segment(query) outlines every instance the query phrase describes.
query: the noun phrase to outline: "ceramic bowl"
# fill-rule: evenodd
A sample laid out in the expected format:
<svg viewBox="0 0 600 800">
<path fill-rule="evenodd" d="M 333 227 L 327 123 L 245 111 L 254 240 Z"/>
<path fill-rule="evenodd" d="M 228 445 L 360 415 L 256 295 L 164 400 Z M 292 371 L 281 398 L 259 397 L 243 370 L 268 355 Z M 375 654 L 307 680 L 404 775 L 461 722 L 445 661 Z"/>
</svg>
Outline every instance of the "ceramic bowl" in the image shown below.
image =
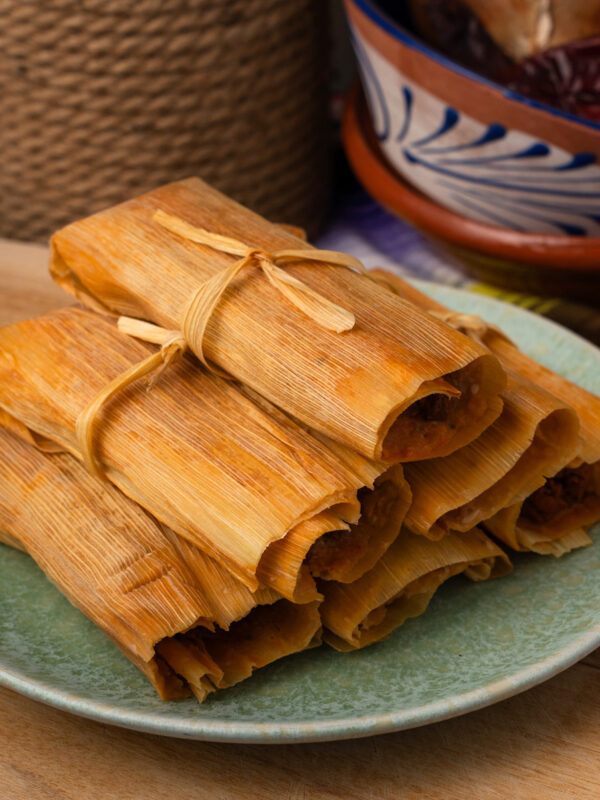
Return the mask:
<svg viewBox="0 0 600 800">
<path fill-rule="evenodd" d="M 411 186 L 385 157 L 379 145 L 362 93 L 358 84 L 349 95 L 343 120 L 342 135 L 346 152 L 354 172 L 370 194 L 389 210 L 411 223 L 428 235 L 457 264 L 484 281 L 526 292 L 572 298 L 600 307 L 600 238 L 522 232 L 476 221 L 445 208 Z"/>
<path fill-rule="evenodd" d="M 530 100 L 463 68 L 435 51 L 388 17 L 383 10 L 390 0 L 344 0 L 376 137 L 388 161 L 411 184 L 443 206 L 467 218 L 520 231 L 579 236 L 600 236 L 600 125 Z"/>
</svg>

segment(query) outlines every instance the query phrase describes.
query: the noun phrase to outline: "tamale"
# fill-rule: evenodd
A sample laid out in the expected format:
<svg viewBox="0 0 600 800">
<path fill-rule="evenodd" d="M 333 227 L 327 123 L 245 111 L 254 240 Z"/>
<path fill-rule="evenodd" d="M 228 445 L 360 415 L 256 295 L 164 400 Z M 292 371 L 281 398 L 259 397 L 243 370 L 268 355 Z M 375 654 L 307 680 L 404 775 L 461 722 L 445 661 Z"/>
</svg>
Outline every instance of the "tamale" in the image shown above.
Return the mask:
<svg viewBox="0 0 600 800">
<path fill-rule="evenodd" d="M 357 456 L 346 461 L 285 416 L 271 417 L 229 382 L 205 372 L 185 358 L 170 367 L 150 393 L 139 382 L 122 391 L 102 409 L 95 450 L 107 478 L 160 521 L 216 559 L 253 590 L 258 589 L 260 561 L 272 543 L 280 543 L 293 531 L 290 547 L 301 540 L 308 550 L 323 535 L 356 521 L 360 508 L 356 492 L 379 475 L 382 469 L 362 458 L 365 475 L 358 475 Z M 148 355 L 149 347 L 120 333 L 112 321 L 84 309 L 70 308 L 0 330 L 0 407 L 37 435 L 56 442 L 70 453 L 82 457 L 75 433 L 78 414 L 108 382 Z M 302 560 L 296 559 L 296 573 L 291 575 L 289 562 L 272 585 L 288 598 L 308 602 L 318 597 L 312 578 L 302 575 Z M 259 578 L 267 584 L 279 565 L 275 553 Z M 349 569 L 353 568 L 341 546 L 336 551 Z"/>
<path fill-rule="evenodd" d="M 485 521 L 485 527 L 502 541 L 517 550 L 529 550 L 543 554 L 551 553 L 559 556 L 577 547 L 585 546 L 592 543 L 584 528 L 600 519 L 600 398 L 542 365 L 521 351 L 495 327 L 482 324 L 478 335 L 482 342 L 494 352 L 508 372 L 530 381 L 572 408 L 579 419 L 580 433 L 575 451 L 565 449 L 565 463 L 544 466 L 544 479 L 536 486 L 520 492 L 505 502 L 504 507 Z M 378 277 L 388 282 L 391 288 L 426 309 L 443 314 L 447 309 L 397 277 L 383 270 L 374 270 Z"/>
<path fill-rule="evenodd" d="M 486 343 L 497 352 L 506 364 L 524 374 L 574 408 L 580 420 L 580 437 L 578 449 L 572 461 L 559 471 L 549 472 L 549 476 L 542 486 L 526 498 L 519 499 L 486 522 L 486 527 L 496 536 L 515 549 L 559 556 L 575 548 L 591 544 L 591 540 L 584 529 L 600 519 L 600 398 L 541 365 L 491 331 L 486 337 Z"/>
<path fill-rule="evenodd" d="M 159 524 L 110 484 L 101 484 L 68 454 L 43 454 L 0 427 L 0 541 L 26 551 L 63 594 L 110 637 L 126 656 L 147 675 L 162 699 L 176 699 L 193 693 L 201 700 L 211 692 L 247 678 L 254 669 L 318 642 L 321 625 L 316 602 L 296 607 L 271 590 L 262 589 L 254 594 L 215 562 Z"/>
<path fill-rule="evenodd" d="M 575 456 L 579 447 L 579 422 L 575 411 L 566 403 L 528 378 L 525 373 L 514 370 L 500 358 L 507 372 L 507 385 L 502 394 L 504 405 L 502 414 L 477 440 L 447 457 L 406 465 L 405 473 L 413 494 L 413 502 L 405 520 L 406 526 L 414 532 L 438 539 L 448 530 L 465 531 L 484 521 L 509 504 L 520 501 L 544 485 L 545 476 L 554 474 L 566 466 Z M 374 270 L 375 275 L 389 284 L 390 288 L 422 306 L 435 312 L 446 312 L 445 308 L 397 277 L 383 270 Z M 499 341 L 506 342 L 502 336 L 493 334 Z"/>
<path fill-rule="evenodd" d="M 243 619 L 233 624 L 228 631 L 217 630 L 212 633 L 198 628 L 166 642 L 171 660 L 177 663 L 177 670 L 188 682 L 197 699 L 202 702 L 208 694 L 216 690 L 230 687 L 250 677 L 255 669 L 265 666 L 283 657 L 321 644 L 321 622 L 317 602 L 295 605 L 285 600 L 280 600 L 272 604 L 257 607 Z M 218 667 L 218 675 L 198 675 L 198 666 L 205 655 Z"/>
<path fill-rule="evenodd" d="M 244 383 L 300 421 L 370 458 L 401 462 L 448 454 L 477 437 L 500 413 L 504 375 L 496 359 L 483 348 L 389 292 L 369 278 L 330 263 L 316 263 L 297 257 L 285 263 L 285 273 L 348 313 L 356 324 L 342 333 L 325 329 L 283 297 L 261 270 L 248 268 L 232 282 L 214 309 L 200 349 L 188 341 L 197 354 Z M 235 203 L 195 178 L 163 187 L 66 227 L 52 237 L 51 274 L 61 286 L 91 307 L 154 322 L 170 330 L 182 330 L 189 305 L 205 283 L 240 259 L 167 228 L 155 218 L 158 211 L 189 226 L 236 238 L 264 258 L 288 250 L 316 253 L 306 242 Z M 332 261 L 331 254 L 323 253 L 324 262 Z"/>
<path fill-rule="evenodd" d="M 395 294 L 413 303 L 424 310 L 430 312 L 448 312 L 446 307 L 429 296 L 420 291 L 414 286 L 388 270 L 381 268 L 373 268 L 369 273 Z"/>
<path fill-rule="evenodd" d="M 509 503 L 522 499 L 543 485 L 546 475 L 555 473 L 571 461 L 579 446 L 579 423 L 576 413 L 557 398 L 517 373 L 508 372 L 508 384 L 503 393 L 504 407 L 501 416 L 474 442 L 447 457 L 406 465 L 405 474 L 413 493 L 413 502 L 405 519 L 406 526 L 413 532 L 438 539 L 449 530 L 466 531 L 490 517 Z"/>
<path fill-rule="evenodd" d="M 282 594 L 295 602 L 302 602 L 303 597 L 310 597 L 315 581 L 306 581 L 307 576 L 346 583 L 354 581 L 370 570 L 398 535 L 412 500 L 412 494 L 400 463 L 389 467 L 383 462 L 370 460 L 312 429 L 305 428 L 358 476 L 364 487 L 358 491 L 359 508 L 357 516 L 353 520 L 348 513 L 345 521 L 329 512 L 324 512 L 294 528 L 286 537 L 271 544 L 260 561 L 258 573 L 259 580 L 279 590 Z M 239 389 L 271 417 L 285 423 L 288 417 L 271 403 L 246 386 Z M 295 584 L 295 591 L 291 596 L 288 587 Z"/>
<path fill-rule="evenodd" d="M 533 521 L 523 512 L 524 502 L 518 502 L 501 510 L 485 522 L 485 528 L 499 540 L 516 551 L 533 552 L 543 555 L 552 555 L 559 557 L 574 549 L 587 546 L 593 543 L 584 526 L 578 525 L 581 510 L 569 508 L 567 513 L 558 523 L 551 517 L 543 521 Z M 600 516 L 596 510 L 594 521 Z"/>
<path fill-rule="evenodd" d="M 353 584 L 321 582 L 320 589 L 325 598 L 320 608 L 324 628 L 323 639 L 338 650 L 347 651 L 364 647 L 383 639 L 408 619 L 423 614 L 438 587 L 452 576 L 463 573 L 475 580 L 482 580 L 503 575 L 511 570 L 510 561 L 503 551 L 476 528 L 466 533 L 448 533 L 441 541 L 434 542 L 404 530 L 374 568 Z"/>
<path fill-rule="evenodd" d="M 149 516 L 110 486 L 102 486 L 68 455 L 44 455 L 0 428 L 1 457 L 0 464 L 0 536 L 7 545 L 19 544 L 68 598 L 108 635 L 132 661 L 145 672 L 164 700 L 187 694 L 184 684 L 155 653 L 155 647 L 163 639 L 197 626 L 213 627 L 211 605 L 182 559 Z M 222 571 L 223 580 L 230 582 L 233 591 L 239 586 L 248 606 L 249 591 Z"/>
<path fill-rule="evenodd" d="M 347 583 L 356 580 L 371 568 L 397 537 L 411 502 L 412 495 L 400 464 L 383 471 L 372 483 L 372 475 L 361 474 L 366 485 L 357 492 L 360 503 L 360 516 L 355 522 L 345 521 L 331 512 L 323 512 L 295 527 L 284 538 L 270 544 L 260 562 L 257 574 L 260 581 L 278 590 L 282 595 L 301 603 L 304 597 L 311 600 L 315 577 Z M 289 586 L 295 586 L 294 594 L 289 594 Z M 371 461 L 370 468 L 380 469 Z"/>
</svg>

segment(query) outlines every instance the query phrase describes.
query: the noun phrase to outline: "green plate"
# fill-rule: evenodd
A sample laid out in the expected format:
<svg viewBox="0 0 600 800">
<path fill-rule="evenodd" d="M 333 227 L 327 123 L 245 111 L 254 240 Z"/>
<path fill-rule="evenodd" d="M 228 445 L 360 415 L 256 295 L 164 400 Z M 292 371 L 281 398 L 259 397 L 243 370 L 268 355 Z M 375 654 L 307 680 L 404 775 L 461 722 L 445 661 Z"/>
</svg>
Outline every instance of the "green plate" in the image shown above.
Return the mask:
<svg viewBox="0 0 600 800">
<path fill-rule="evenodd" d="M 0 683 L 45 703 L 104 722 L 168 736 L 231 742 L 295 742 L 351 738 L 419 726 L 473 710 L 518 693 L 560 672 L 600 645 L 600 547 L 579 550 L 558 560 L 551 557 L 517 556 L 514 573 L 500 580 L 476 585 L 458 577 L 441 588 L 424 616 L 406 623 L 385 642 L 354 654 L 340 654 L 325 648 L 295 656 L 260 671 L 255 677 L 198 705 L 195 700 L 162 704 L 146 680 L 87 619 L 69 605 L 27 556 L 0 545 Z M 427 284 L 421 287 L 443 303 L 458 310 L 478 314 L 502 327 L 528 354 L 600 395 L 600 351 L 575 335 L 529 312 L 473 294 Z M 591 535 L 600 540 L 599 525 Z"/>
</svg>

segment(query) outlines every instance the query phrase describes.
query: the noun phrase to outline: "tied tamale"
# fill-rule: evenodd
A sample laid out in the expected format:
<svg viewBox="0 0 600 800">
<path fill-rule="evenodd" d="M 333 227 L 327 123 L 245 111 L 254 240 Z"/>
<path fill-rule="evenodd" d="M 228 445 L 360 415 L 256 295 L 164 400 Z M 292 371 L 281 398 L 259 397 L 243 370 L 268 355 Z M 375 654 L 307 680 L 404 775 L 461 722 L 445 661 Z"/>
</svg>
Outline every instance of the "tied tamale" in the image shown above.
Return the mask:
<svg viewBox="0 0 600 800">
<path fill-rule="evenodd" d="M 212 560 L 187 543 L 175 547 L 176 535 L 162 530 L 156 521 L 111 485 L 97 481 L 71 456 L 64 454 L 46 455 L 0 428 L 0 541 L 26 551 L 67 598 L 100 627 L 149 679 L 162 699 L 176 699 L 193 693 L 201 700 L 209 693 L 248 677 L 253 669 L 318 642 L 320 626 L 317 604 L 293 605 L 269 589 L 253 593 Z"/>
<path fill-rule="evenodd" d="M 322 327 L 295 306 L 275 288 L 261 270 L 248 267 L 229 286 L 213 310 L 202 340 L 202 352 L 190 341 L 197 354 L 251 388 L 305 424 L 375 460 L 407 461 L 448 454 L 476 438 L 500 414 L 504 375 L 498 363 L 484 348 L 389 292 L 372 279 L 331 263 L 317 263 L 296 258 L 285 266 L 285 273 L 347 312 L 355 320 L 351 329 L 340 333 Z M 191 240 L 186 231 L 191 227 L 240 241 L 265 262 L 270 254 L 292 250 L 315 254 L 314 248 L 292 234 L 245 209 L 195 178 L 168 185 L 68 226 L 52 237 L 51 273 L 56 281 L 89 307 L 151 321 L 169 330 L 183 329 L 189 304 L 205 284 L 240 260 L 237 256 Z M 168 228 L 155 218 L 159 214 L 180 221 L 183 232 Z"/>
<path fill-rule="evenodd" d="M 337 530 L 338 536 L 328 542 L 328 561 L 338 558 L 337 579 L 346 568 L 355 578 L 355 566 L 363 557 L 355 545 L 356 529 L 344 531 L 359 520 L 360 504 L 356 492 L 368 486 L 376 497 L 385 492 L 392 505 L 399 498 L 394 530 L 368 531 L 367 516 L 360 523 L 363 533 L 388 545 L 398 531 L 409 500 L 399 467 L 394 468 L 399 475 L 372 485 L 384 468 L 353 453 L 343 458 L 283 415 L 272 417 L 229 382 L 197 368 L 190 359 L 184 358 L 169 367 L 156 386 L 148 393 L 140 381 L 119 393 L 101 411 L 95 444 L 97 455 L 107 478 L 171 529 L 220 562 L 254 591 L 262 580 L 290 599 L 308 603 L 318 597 L 310 571 L 311 563 L 321 575 L 319 552 L 310 552 L 319 538 Z M 0 329 L 0 407 L 37 436 L 57 443 L 70 453 L 81 456 L 75 432 L 79 413 L 111 380 L 148 355 L 150 347 L 120 333 L 113 321 L 84 309 L 72 308 Z M 353 558 L 343 549 L 346 538 L 352 544 Z"/>
<path fill-rule="evenodd" d="M 338 650 L 347 651 L 364 647 L 383 639 L 408 619 L 423 614 L 436 590 L 450 577 L 462 573 L 474 580 L 484 580 L 506 574 L 511 570 L 510 561 L 503 551 L 478 529 L 459 534 L 449 533 L 440 541 L 434 542 L 424 537 L 415 535 L 405 529 L 373 569 L 352 584 L 322 582 L 319 586 L 325 598 L 320 609 L 324 627 L 324 640 Z"/>
</svg>

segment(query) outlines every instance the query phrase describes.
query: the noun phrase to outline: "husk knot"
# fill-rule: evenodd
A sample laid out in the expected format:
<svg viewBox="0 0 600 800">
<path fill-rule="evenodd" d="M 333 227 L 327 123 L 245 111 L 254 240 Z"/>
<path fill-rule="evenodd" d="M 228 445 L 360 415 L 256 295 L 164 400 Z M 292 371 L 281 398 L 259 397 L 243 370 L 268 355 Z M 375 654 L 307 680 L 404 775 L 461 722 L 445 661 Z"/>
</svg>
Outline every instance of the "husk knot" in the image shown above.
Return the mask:
<svg viewBox="0 0 600 800">
<path fill-rule="evenodd" d="M 180 331 L 168 330 L 144 321 L 126 317 L 119 317 L 119 329 L 130 336 L 159 345 L 160 350 L 127 370 L 106 386 L 79 415 L 76 426 L 76 433 L 82 458 L 88 469 L 100 478 L 104 476 L 94 452 L 95 429 L 101 409 L 115 395 L 140 378 L 152 374 L 148 389 L 152 388 L 165 369 L 189 347 L 207 369 L 225 378 L 230 377 L 208 361 L 204 350 L 205 334 L 212 315 L 228 287 L 242 271 L 248 268 L 260 269 L 272 285 L 298 309 L 322 327 L 338 333 L 352 329 L 355 324 L 355 316 L 285 271 L 285 267 L 293 262 L 306 261 L 343 267 L 369 276 L 359 259 L 343 253 L 309 248 L 284 250 L 273 253 L 247 245 L 235 239 L 195 227 L 159 209 L 154 215 L 154 221 L 171 232 L 188 240 L 239 257 L 231 265 L 220 271 L 203 283 L 191 298 L 183 312 Z"/>
</svg>

